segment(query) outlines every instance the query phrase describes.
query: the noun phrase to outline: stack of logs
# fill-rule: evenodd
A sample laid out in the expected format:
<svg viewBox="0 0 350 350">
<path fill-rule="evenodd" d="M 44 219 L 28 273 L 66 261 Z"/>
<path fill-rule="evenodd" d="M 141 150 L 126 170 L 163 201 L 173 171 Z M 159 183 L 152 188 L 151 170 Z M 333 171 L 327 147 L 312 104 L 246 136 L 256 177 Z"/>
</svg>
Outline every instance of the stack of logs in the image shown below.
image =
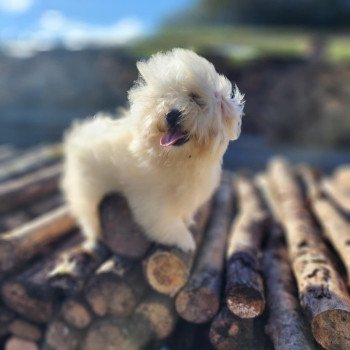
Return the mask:
<svg viewBox="0 0 350 350">
<path fill-rule="evenodd" d="M 347 288 L 350 278 L 350 166 L 338 167 L 331 176 L 326 176 L 306 165 L 292 168 L 285 160 L 277 158 L 270 161 L 265 172 L 256 175 L 224 172 L 220 186 L 211 200 L 198 211 L 191 229 L 197 244 L 196 253 L 185 253 L 175 248 L 162 246 L 149 241 L 133 219 L 126 200 L 118 194 L 111 194 L 100 204 L 100 219 L 104 238 L 94 249 L 86 245 L 59 192 L 59 179 L 61 171 L 61 151 L 59 145 L 38 147 L 28 151 L 19 151 L 7 146 L 0 147 L 0 243 L 0 347 L 9 350 L 64 350 L 211 349 L 350 349 L 350 299 Z"/>
</svg>

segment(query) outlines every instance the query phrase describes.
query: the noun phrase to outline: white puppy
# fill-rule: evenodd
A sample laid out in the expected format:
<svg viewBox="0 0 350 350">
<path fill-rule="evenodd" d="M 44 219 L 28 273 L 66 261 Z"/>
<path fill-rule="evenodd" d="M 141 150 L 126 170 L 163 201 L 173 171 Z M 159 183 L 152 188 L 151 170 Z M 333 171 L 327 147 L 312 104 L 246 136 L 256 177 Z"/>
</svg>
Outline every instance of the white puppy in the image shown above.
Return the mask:
<svg viewBox="0 0 350 350">
<path fill-rule="evenodd" d="M 174 245 L 186 251 L 195 249 L 195 243 L 188 227 L 197 208 L 207 200 L 218 185 L 220 177 L 222 158 L 230 140 L 235 140 L 240 136 L 243 99 L 237 88 L 233 89 L 229 80 L 216 72 L 214 66 L 205 59 L 191 51 L 182 49 L 174 49 L 170 52 L 154 54 L 148 61 L 136 63 L 140 76 L 129 92 L 130 109 L 118 120 L 99 114 L 94 118 L 75 124 L 65 137 L 65 165 L 63 183 L 63 189 L 68 203 L 88 239 L 94 241 L 99 238 L 100 228 L 98 206 L 105 194 L 117 191 L 126 197 L 136 219 L 150 239 L 168 245 Z"/>
</svg>

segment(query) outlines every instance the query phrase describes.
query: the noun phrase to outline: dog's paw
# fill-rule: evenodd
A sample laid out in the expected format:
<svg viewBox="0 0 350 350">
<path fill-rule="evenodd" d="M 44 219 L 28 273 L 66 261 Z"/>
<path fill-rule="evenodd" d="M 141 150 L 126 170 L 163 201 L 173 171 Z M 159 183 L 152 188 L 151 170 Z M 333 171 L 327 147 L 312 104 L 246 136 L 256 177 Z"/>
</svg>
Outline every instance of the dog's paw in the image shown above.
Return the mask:
<svg viewBox="0 0 350 350">
<path fill-rule="evenodd" d="M 185 217 L 184 220 L 185 224 L 188 228 L 193 226 L 195 223 L 195 221 L 193 217 L 191 216 L 187 217 Z"/>
<path fill-rule="evenodd" d="M 176 242 L 175 241 L 175 245 L 183 251 L 186 252 L 191 252 L 195 251 L 196 247 L 196 244 L 191 234 L 187 234 L 189 235 L 183 236 Z"/>
</svg>

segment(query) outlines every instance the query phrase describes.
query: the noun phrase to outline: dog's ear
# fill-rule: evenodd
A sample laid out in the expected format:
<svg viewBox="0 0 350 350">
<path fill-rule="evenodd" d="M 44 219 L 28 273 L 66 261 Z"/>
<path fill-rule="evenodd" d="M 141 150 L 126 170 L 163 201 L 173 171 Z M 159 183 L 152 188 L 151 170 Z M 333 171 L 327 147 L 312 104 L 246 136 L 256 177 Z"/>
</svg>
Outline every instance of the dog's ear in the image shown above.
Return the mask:
<svg viewBox="0 0 350 350">
<path fill-rule="evenodd" d="M 136 64 L 138 70 L 141 78 L 147 83 L 147 82 L 149 79 L 150 72 L 149 71 L 148 62 L 144 61 L 138 61 Z"/>
<path fill-rule="evenodd" d="M 239 89 L 238 89 L 237 85 L 234 85 L 232 93 L 232 97 L 235 107 L 235 112 L 236 110 L 235 117 L 231 121 L 231 125 L 229 129 L 229 137 L 231 141 L 236 140 L 239 138 L 241 131 L 241 126 L 244 106 L 245 102 L 244 99 L 244 95 L 240 93 Z"/>
</svg>

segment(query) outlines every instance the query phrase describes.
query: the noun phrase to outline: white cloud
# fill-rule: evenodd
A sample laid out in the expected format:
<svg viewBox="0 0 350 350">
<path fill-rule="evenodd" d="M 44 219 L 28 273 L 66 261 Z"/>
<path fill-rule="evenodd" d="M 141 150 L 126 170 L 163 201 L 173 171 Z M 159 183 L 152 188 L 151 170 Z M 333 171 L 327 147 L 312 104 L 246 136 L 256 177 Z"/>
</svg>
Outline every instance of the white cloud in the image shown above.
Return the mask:
<svg viewBox="0 0 350 350">
<path fill-rule="evenodd" d="M 0 0 L 0 11 L 8 12 L 10 13 L 19 14 L 27 11 L 34 4 L 34 0 Z"/>
<path fill-rule="evenodd" d="M 123 44 L 131 40 L 144 35 L 145 30 L 141 21 L 135 18 L 125 18 L 109 25 L 96 25 L 73 19 L 64 16 L 61 12 L 54 10 L 44 12 L 38 21 L 36 28 L 29 32 L 24 33 L 15 40 L 8 41 L 2 44 L 7 53 L 12 56 L 23 57 L 27 57 L 36 53 L 34 52 L 49 50 L 58 43 L 72 50 L 79 50 L 85 47 L 109 47 Z"/>
<path fill-rule="evenodd" d="M 115 23 L 108 25 L 95 25 L 65 17 L 61 12 L 54 10 L 49 10 L 43 14 L 39 20 L 38 31 L 32 34 L 38 38 L 58 40 L 70 48 L 74 49 L 78 49 L 85 46 L 92 45 L 106 46 L 122 44 L 143 34 L 143 25 L 138 19 L 132 18 L 125 18 Z"/>
</svg>

